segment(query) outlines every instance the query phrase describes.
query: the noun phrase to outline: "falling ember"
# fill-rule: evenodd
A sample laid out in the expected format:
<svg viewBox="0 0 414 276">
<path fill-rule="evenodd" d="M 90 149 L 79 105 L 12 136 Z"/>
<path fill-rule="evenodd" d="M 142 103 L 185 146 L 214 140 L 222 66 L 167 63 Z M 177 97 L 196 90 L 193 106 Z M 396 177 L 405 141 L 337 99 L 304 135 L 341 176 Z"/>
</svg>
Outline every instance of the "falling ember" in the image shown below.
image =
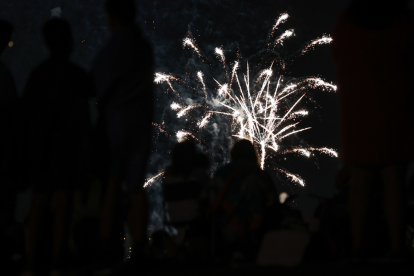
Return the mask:
<svg viewBox="0 0 414 276">
<path fill-rule="evenodd" d="M 178 79 L 170 75 L 168 75 L 160 73 L 155 73 L 155 77 L 154 82 L 158 84 L 162 82 L 167 82 L 172 91 L 181 99 L 180 95 L 177 92 L 172 85 L 170 81 L 171 80 L 178 80 Z"/>
<path fill-rule="evenodd" d="M 310 49 L 316 45 L 329 44 L 334 40 L 330 37 L 328 36 L 324 36 L 322 37 L 314 40 L 309 43 L 303 47 L 300 54 L 304 54 L 305 53 Z"/>
<path fill-rule="evenodd" d="M 335 150 L 324 147 L 322 148 L 310 148 L 313 150 L 319 151 L 329 155 L 333 157 L 338 157 L 338 153 Z"/>
<path fill-rule="evenodd" d="M 190 110 L 196 107 L 197 106 L 194 105 L 190 106 L 186 107 L 188 108 L 183 109 L 179 112 L 177 114 L 177 118 L 181 118 L 183 116 Z"/>
<path fill-rule="evenodd" d="M 189 132 L 185 131 L 178 131 L 176 134 L 176 135 L 178 142 L 180 142 L 184 141 L 187 136 L 191 136 L 191 137 L 195 138 L 193 134 Z"/>
<path fill-rule="evenodd" d="M 312 85 L 312 89 L 313 88 L 321 87 L 332 91 L 336 91 L 337 90 L 337 86 L 330 83 L 326 82 L 323 80 L 319 78 L 308 78 L 304 80 L 308 82 Z"/>
<path fill-rule="evenodd" d="M 228 87 L 228 86 L 229 85 L 225 84 L 223 85 L 219 88 L 218 93 L 220 96 L 227 93 Z"/>
<path fill-rule="evenodd" d="M 294 112 L 289 116 L 289 119 L 296 118 L 300 116 L 305 116 L 309 114 L 309 112 L 305 110 L 302 110 Z"/>
<path fill-rule="evenodd" d="M 264 165 L 266 154 L 265 155 L 266 150 L 266 146 L 265 141 L 262 141 L 261 144 L 261 167 L 263 170 L 264 166 Z"/>
<path fill-rule="evenodd" d="M 273 73 L 274 72 L 270 69 L 266 69 L 262 71 L 257 79 L 256 83 L 257 82 L 258 82 L 262 80 L 263 76 L 271 77 Z"/>
<path fill-rule="evenodd" d="M 298 148 L 299 149 L 294 149 L 290 151 L 292 152 L 296 152 L 304 156 L 309 157 L 311 156 L 311 152 L 310 151 L 306 149 Z"/>
<path fill-rule="evenodd" d="M 292 181 L 301 185 L 301 186 L 305 186 L 305 181 L 298 176 L 290 173 L 285 170 L 279 169 L 275 169 L 278 171 L 283 173 L 290 178 L 291 178 Z"/>
<path fill-rule="evenodd" d="M 273 67 L 273 61 L 269 68 L 262 70 L 256 70 L 256 75 L 252 74 L 247 63 L 247 70 L 243 74 L 243 79 L 239 79 L 240 62 L 236 59 L 231 70 L 227 70 L 223 48 L 216 47 L 213 52 L 223 64 L 225 77 L 220 76 L 213 78 L 202 71 L 196 71 L 197 85 L 190 87 L 192 91 L 203 91 L 204 97 L 200 97 L 200 93 L 194 93 L 200 98 L 191 100 L 191 104 L 185 107 L 181 97 L 172 86 L 171 80 L 178 80 L 172 75 L 157 73 L 155 79 L 156 83 L 167 82 L 170 87 L 180 99 L 179 103 L 173 102 L 170 106 L 172 110 L 177 112 L 177 118 L 186 117 L 186 130 L 176 131 L 175 136 L 179 142 L 191 137 L 196 139 L 202 146 L 206 139 L 203 134 L 207 132 L 235 137 L 250 140 L 259 152 L 260 167 L 264 170 L 268 157 L 291 153 L 297 153 L 306 157 L 312 157 L 312 152 L 316 151 L 334 157 L 338 156 L 336 151 L 329 148 L 303 147 L 299 145 L 292 149 L 292 143 L 285 143 L 285 139 L 301 132 L 311 129 L 311 127 L 299 127 L 301 122 L 299 119 L 310 113 L 301 106 L 307 90 L 318 88 L 329 91 L 337 91 L 337 86 L 317 77 L 312 77 L 289 79 L 294 81 L 283 81 L 288 77 L 280 75 L 282 71 L 286 73 L 284 60 Z M 332 38 L 324 36 L 307 43 L 301 50 L 301 54 L 305 53 L 317 45 L 332 43 Z M 305 186 L 305 181 L 299 176 L 289 172 L 275 164 L 274 169 L 284 175 L 293 182 Z M 294 30 L 286 30 L 270 45 L 274 48 L 285 40 L 294 35 Z M 202 56 L 190 34 L 183 41 L 183 46 L 193 49 L 204 62 Z M 272 29 L 271 34 L 284 22 L 290 17 L 285 13 L 280 15 Z M 154 181 L 160 174 L 147 181 Z M 222 125 L 230 126 L 229 130 L 221 131 L 227 128 Z M 188 112 L 197 107 L 197 112 Z M 193 119 L 194 114 L 202 117 Z M 210 86 L 210 81 L 216 86 Z"/>
<path fill-rule="evenodd" d="M 155 176 L 151 178 L 146 180 L 143 186 L 145 188 L 146 188 L 150 185 L 157 179 L 162 176 L 165 172 L 161 172 L 159 173 Z"/>
<path fill-rule="evenodd" d="M 300 123 L 294 123 L 296 124 L 292 124 L 287 126 L 278 132 L 275 136 L 278 136 L 282 133 L 289 129 L 294 127 L 298 124 Z"/>
<path fill-rule="evenodd" d="M 233 68 L 230 84 L 230 89 L 231 87 L 231 86 L 233 82 L 234 77 L 239 66 L 239 62 L 237 61 L 236 61 L 233 67 Z"/>
<path fill-rule="evenodd" d="M 164 134 L 168 135 L 168 134 L 159 124 L 153 123 L 152 124 L 152 125 L 158 128 L 160 132 L 164 133 Z"/>
<path fill-rule="evenodd" d="M 195 44 L 195 41 L 194 40 L 189 37 L 191 36 L 187 36 L 187 37 L 183 39 L 183 47 L 187 47 L 186 46 L 191 48 L 195 50 L 194 51 L 200 56 L 198 57 L 202 58 L 204 62 L 204 60 L 200 51 Z"/>
<path fill-rule="evenodd" d="M 322 148 L 316 148 L 311 147 L 307 148 L 296 148 L 291 150 L 287 150 L 283 152 L 283 154 L 292 153 L 290 152 L 295 152 L 307 157 L 310 157 L 311 155 L 311 151 L 318 151 L 328 155 L 332 157 L 338 157 L 338 153 L 335 150 L 324 147 Z"/>
<path fill-rule="evenodd" d="M 204 95 L 205 93 L 205 97 L 207 100 L 207 95 L 206 88 L 203 78 L 204 75 L 203 74 L 200 70 L 198 73 L 197 71 L 197 75 L 203 87 Z"/>
<path fill-rule="evenodd" d="M 293 131 L 279 138 L 279 140 L 281 140 L 287 137 L 288 136 L 289 136 L 296 133 L 301 132 L 312 128 L 310 127 L 302 129 L 294 131 Z"/>
<path fill-rule="evenodd" d="M 190 134 L 188 132 L 178 131 L 176 134 L 176 135 L 178 142 L 179 142 L 183 141 L 186 136 Z"/>
<path fill-rule="evenodd" d="M 286 13 L 283 13 L 283 15 L 282 13 L 276 22 L 272 29 L 272 31 L 276 30 L 280 24 L 286 22 L 286 21 L 289 17 L 290 16 Z"/>
<path fill-rule="evenodd" d="M 158 84 L 158 83 L 163 82 L 167 82 L 171 80 L 176 80 L 176 78 L 170 75 L 168 75 L 160 73 L 155 73 L 156 78 L 155 76 L 154 82 Z"/>
<path fill-rule="evenodd" d="M 223 63 L 225 62 L 225 59 L 224 54 L 222 48 L 217 48 L 219 47 L 215 48 L 215 52 L 220 58 Z"/>
<path fill-rule="evenodd" d="M 210 116 L 211 118 L 212 113 L 210 113 L 206 116 L 197 124 L 199 128 L 202 128 L 206 126 L 209 121 Z"/>
<path fill-rule="evenodd" d="M 293 30 L 288 30 L 284 32 L 273 44 L 273 48 L 279 44 L 279 42 L 282 46 L 283 45 L 283 41 L 288 38 L 290 37 L 294 34 Z"/>
<path fill-rule="evenodd" d="M 176 111 L 182 109 L 182 107 L 177 103 L 173 102 L 170 106 L 172 110 Z"/>
</svg>

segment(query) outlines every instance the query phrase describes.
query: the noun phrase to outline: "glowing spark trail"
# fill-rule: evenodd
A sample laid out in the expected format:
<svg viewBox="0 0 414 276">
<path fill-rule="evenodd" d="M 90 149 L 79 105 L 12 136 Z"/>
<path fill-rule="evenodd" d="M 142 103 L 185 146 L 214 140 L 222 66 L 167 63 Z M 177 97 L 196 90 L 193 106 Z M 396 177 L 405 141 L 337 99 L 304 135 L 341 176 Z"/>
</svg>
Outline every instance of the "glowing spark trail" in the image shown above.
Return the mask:
<svg viewBox="0 0 414 276">
<path fill-rule="evenodd" d="M 215 48 L 215 52 L 220 58 L 223 63 L 225 63 L 225 59 L 224 54 L 222 48 L 217 48 L 219 47 Z"/>
<path fill-rule="evenodd" d="M 195 44 L 195 42 L 192 38 L 191 40 L 190 34 L 185 38 L 183 40 L 183 47 L 187 47 L 186 46 L 191 48 L 194 49 L 194 50 L 203 61 L 204 63 L 204 58 L 201 53 L 200 51 Z"/>
<path fill-rule="evenodd" d="M 194 105 L 190 106 L 186 107 L 188 108 L 183 109 L 179 112 L 177 114 L 177 118 L 181 118 L 183 116 L 190 110 L 196 107 L 197 106 Z"/>
<path fill-rule="evenodd" d="M 171 83 L 170 80 L 178 80 L 178 79 L 170 75 L 168 75 L 160 73 L 155 73 L 155 77 L 154 82 L 158 84 L 162 82 L 167 82 L 172 91 L 180 98 L 181 101 L 181 97 L 174 88 Z"/>
<path fill-rule="evenodd" d="M 221 85 L 218 91 L 218 93 L 220 96 L 227 93 L 228 88 L 227 84 L 223 84 L 225 85 Z"/>
<path fill-rule="evenodd" d="M 210 113 L 202 119 L 198 124 L 198 127 L 201 128 L 205 127 L 209 121 L 208 121 L 212 114 L 213 113 Z"/>
<path fill-rule="evenodd" d="M 283 44 L 283 41 L 288 38 L 292 36 L 294 34 L 293 30 L 288 30 L 284 32 L 273 44 L 273 48 L 279 44 Z"/>
<path fill-rule="evenodd" d="M 200 70 L 197 74 L 198 77 L 203 87 L 204 95 L 205 93 L 205 97 L 207 100 L 207 95 L 206 88 L 203 78 L 204 75 L 203 74 Z"/>
<path fill-rule="evenodd" d="M 305 110 L 301 110 L 299 111 L 293 112 L 289 117 L 288 119 L 300 117 L 298 116 L 305 116 L 309 114 L 309 112 Z"/>
<path fill-rule="evenodd" d="M 158 84 L 159 83 L 165 81 L 165 82 L 169 82 L 171 80 L 177 80 L 177 78 L 173 77 L 173 76 L 160 73 L 155 73 L 156 77 L 155 76 L 154 82 Z"/>
<path fill-rule="evenodd" d="M 321 87 L 332 91 L 336 91 L 337 90 L 337 86 L 326 82 L 319 78 L 308 78 L 304 80 L 306 81 L 307 83 L 308 81 L 312 88 L 314 88 Z"/>
<path fill-rule="evenodd" d="M 169 134 L 158 124 L 154 123 L 152 123 L 152 125 L 157 127 L 159 130 L 161 132 L 167 135 Z"/>
<path fill-rule="evenodd" d="M 324 36 L 322 37 L 314 40 L 309 43 L 302 49 L 301 54 L 303 54 L 307 52 L 310 49 L 316 45 L 326 44 L 330 44 L 332 42 L 332 38 L 328 36 Z"/>
<path fill-rule="evenodd" d="M 279 140 L 281 140 L 288 136 L 289 136 L 296 133 L 301 132 L 312 128 L 310 127 L 302 129 L 301 130 L 293 131 L 279 138 Z"/>
<path fill-rule="evenodd" d="M 286 21 L 289 17 L 290 16 L 286 13 L 283 13 L 283 15 L 282 13 L 276 22 L 272 29 L 272 31 L 276 30 L 280 24 L 286 22 Z"/>
<path fill-rule="evenodd" d="M 191 132 L 185 131 L 181 130 L 183 131 L 178 131 L 176 134 L 176 135 L 178 142 L 180 142 L 184 141 L 187 136 L 189 136 L 197 140 L 198 141 L 199 141 Z"/>
<path fill-rule="evenodd" d="M 143 187 L 145 188 L 149 186 L 151 184 L 157 179 L 163 175 L 164 173 L 165 172 L 161 172 L 155 176 L 151 178 L 146 180 Z"/>
<path fill-rule="evenodd" d="M 292 152 L 297 152 L 307 157 L 310 157 L 311 156 L 311 152 L 309 150 L 305 149 L 298 148 L 300 149 L 293 149 Z"/>
<path fill-rule="evenodd" d="M 288 176 L 288 177 L 292 179 L 292 181 L 297 183 L 301 185 L 302 186 L 306 185 L 305 184 L 304 180 L 302 179 L 298 176 L 290 173 L 286 171 L 281 169 L 276 169 L 279 171 L 283 173 Z"/>
<path fill-rule="evenodd" d="M 324 147 L 322 148 L 310 148 L 313 150 L 319 151 L 329 155 L 333 157 L 338 157 L 338 153 L 335 150 Z"/>
<path fill-rule="evenodd" d="M 198 80 L 197 87 L 190 86 L 195 95 L 205 95 L 196 99 L 192 99 L 187 106 L 177 91 L 173 88 L 171 80 L 179 80 L 169 74 L 156 73 L 155 78 L 156 83 L 166 82 L 179 99 L 180 104 L 173 101 L 170 105 L 171 110 L 176 111 L 177 119 L 185 117 L 186 125 L 184 129 L 175 132 L 175 136 L 179 142 L 191 137 L 203 145 L 206 136 L 221 133 L 221 126 L 229 126 L 229 134 L 223 131 L 224 135 L 250 140 L 259 152 L 260 165 L 263 170 L 269 159 L 282 154 L 295 153 L 307 157 L 311 157 L 315 151 L 334 157 L 339 156 L 335 150 L 324 147 L 320 148 L 299 146 L 293 148 L 291 142 L 295 134 L 311 129 L 311 127 L 305 127 L 297 128 L 301 123 L 299 119 L 309 114 L 308 111 L 299 106 L 307 95 L 306 90 L 317 88 L 329 91 L 336 91 L 337 86 L 317 77 L 295 78 L 279 75 L 280 71 L 273 68 L 285 69 L 283 63 L 272 63 L 267 69 L 259 68 L 253 74 L 247 62 L 245 71 L 240 82 L 239 76 L 241 76 L 240 67 L 245 65 L 235 59 L 231 70 L 227 71 L 226 60 L 223 49 L 216 46 L 214 53 L 224 65 L 224 79 L 220 76 L 215 78 L 209 77 L 202 71 L 196 71 L 195 76 Z M 327 35 L 307 43 L 301 50 L 299 54 L 304 54 L 315 46 L 329 43 L 333 40 Z M 305 186 L 305 181 L 299 176 L 289 172 L 275 164 L 274 170 L 284 175 L 293 182 Z M 274 48 L 293 35 L 294 30 L 286 30 L 270 45 Z M 183 46 L 193 49 L 204 62 L 201 54 L 190 34 L 183 41 Z M 277 20 L 271 31 L 271 35 L 283 23 L 290 17 L 284 12 Z M 145 187 L 163 174 L 161 173 L 146 181 Z"/>
<path fill-rule="evenodd" d="M 311 151 L 318 151 L 329 155 L 332 157 L 338 157 L 338 153 L 335 150 L 324 147 L 322 148 L 315 148 L 312 147 L 308 148 L 297 148 L 283 152 L 283 154 L 289 153 L 292 152 L 296 152 L 307 157 L 310 157 L 311 155 Z"/>
</svg>

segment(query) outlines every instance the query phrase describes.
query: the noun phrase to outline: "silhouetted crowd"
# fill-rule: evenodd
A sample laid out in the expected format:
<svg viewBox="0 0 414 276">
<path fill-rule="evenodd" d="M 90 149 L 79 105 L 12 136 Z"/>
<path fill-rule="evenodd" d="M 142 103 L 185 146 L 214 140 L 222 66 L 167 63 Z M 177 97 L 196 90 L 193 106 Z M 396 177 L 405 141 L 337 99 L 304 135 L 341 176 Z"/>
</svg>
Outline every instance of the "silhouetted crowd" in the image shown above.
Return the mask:
<svg viewBox="0 0 414 276">
<path fill-rule="evenodd" d="M 414 114 L 409 105 L 413 102 L 414 56 L 414 17 L 407 8 L 407 1 L 399 0 L 387 5 L 381 5 L 372 0 L 353 1 L 346 11 L 339 16 L 333 32 L 332 54 L 336 68 L 340 107 L 341 149 L 342 168 L 338 173 L 334 184 L 338 192 L 333 198 L 321 198 L 314 215 L 316 224 L 304 219 L 291 203 L 297 196 L 278 192 L 273 175 L 260 168 L 255 147 L 250 140 L 236 140 L 230 152 L 230 162 L 211 174 L 210 160 L 191 138 L 176 144 L 171 151 L 169 164 L 162 179 L 163 228 L 149 234 L 149 203 L 143 186 L 151 147 L 154 108 L 153 57 L 151 46 L 134 23 L 136 7 L 133 0 L 107 0 L 105 4 L 106 20 L 111 37 L 97 55 L 89 73 L 71 61 L 73 40 L 69 23 L 62 18 L 53 18 L 42 26 L 42 36 L 50 56 L 31 72 L 22 95 L 18 96 L 12 75 L 6 65 L 0 61 L 0 180 L 0 250 L 3 275 L 65 275 L 71 271 L 73 275 L 138 275 L 166 268 L 177 270 L 193 266 L 244 266 L 249 265 L 293 267 L 308 261 L 339 261 L 357 265 L 368 262 L 398 265 L 410 263 L 413 257 L 414 231 Z M 16 221 L 15 214 L 18 194 L 31 189 L 30 209 L 23 224 Z M 13 25 L 0 19 L 0 54 L 8 47 L 13 33 Z M 92 98 L 98 109 L 98 120 L 92 124 L 90 107 Z M 132 238 L 127 259 L 125 253 L 127 231 Z"/>
</svg>

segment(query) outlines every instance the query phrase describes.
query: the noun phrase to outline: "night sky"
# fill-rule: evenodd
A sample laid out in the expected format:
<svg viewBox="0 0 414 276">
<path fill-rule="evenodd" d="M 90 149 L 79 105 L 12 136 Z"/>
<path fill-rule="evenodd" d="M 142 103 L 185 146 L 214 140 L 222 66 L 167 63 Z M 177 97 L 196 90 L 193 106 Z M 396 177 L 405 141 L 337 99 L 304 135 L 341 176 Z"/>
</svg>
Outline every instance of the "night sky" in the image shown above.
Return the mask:
<svg viewBox="0 0 414 276">
<path fill-rule="evenodd" d="M 295 36 L 284 44 L 282 54 L 289 54 L 298 49 L 306 42 L 331 32 L 337 15 L 348 5 L 349 0 L 316 0 L 266 1 L 242 0 L 238 1 L 222 0 L 176 0 L 174 1 L 143 1 L 139 6 L 139 13 L 137 21 L 153 46 L 155 57 L 155 71 L 184 75 L 195 57 L 192 51 L 182 47 L 182 40 L 190 30 L 204 56 L 213 57 L 214 46 L 222 46 L 226 53 L 226 59 L 231 62 L 237 58 L 235 54 L 237 47 L 245 58 L 251 57 L 264 48 L 268 32 L 281 12 L 287 12 L 292 17 L 283 25 L 282 30 L 295 29 Z M 51 17 L 51 10 L 59 6 L 62 11 L 61 17 L 68 19 L 71 24 L 75 41 L 75 49 L 72 57 L 74 62 L 89 70 L 94 58 L 109 37 L 109 33 L 105 25 L 103 10 L 103 0 L 73 0 L 69 1 L 57 0 L 1 0 L 0 5 L 0 17 L 11 21 L 16 28 L 13 38 L 14 46 L 6 50 L 2 58 L 14 75 L 19 93 L 23 90 L 27 78 L 31 70 L 47 57 L 47 52 L 43 45 L 40 30 L 43 23 Z M 299 193 L 298 206 L 306 218 L 311 216 L 318 200 L 310 198 L 306 194 L 317 194 L 321 196 L 330 196 L 334 194 L 333 179 L 340 165 L 339 159 L 317 153 L 317 158 L 309 159 L 302 157 L 295 157 L 283 166 L 300 175 L 306 180 L 306 188 L 280 181 L 279 188 L 290 193 Z M 312 126 L 311 130 L 302 133 L 299 137 L 311 145 L 339 149 L 338 100 L 336 93 L 314 90 L 311 97 L 317 102 L 303 126 Z M 304 56 L 298 58 L 291 70 L 293 75 L 300 77 L 307 76 L 319 76 L 330 82 L 334 82 L 335 74 L 328 44 L 317 47 Z M 156 174 L 168 161 L 168 149 L 160 149 L 152 160 L 149 174 Z M 158 101 L 156 121 L 165 115 L 165 101 Z M 167 86 L 157 85 L 157 95 L 161 96 Z M 167 148 L 173 144 L 168 144 L 163 147 Z"/>
</svg>

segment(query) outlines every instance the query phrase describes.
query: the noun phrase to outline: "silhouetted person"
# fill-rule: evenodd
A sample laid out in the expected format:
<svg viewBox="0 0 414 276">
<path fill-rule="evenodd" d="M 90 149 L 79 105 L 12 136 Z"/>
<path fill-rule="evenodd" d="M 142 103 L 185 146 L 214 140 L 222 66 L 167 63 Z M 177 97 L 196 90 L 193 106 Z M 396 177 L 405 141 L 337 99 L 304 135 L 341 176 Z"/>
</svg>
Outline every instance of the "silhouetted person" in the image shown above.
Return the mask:
<svg viewBox="0 0 414 276">
<path fill-rule="evenodd" d="M 70 27 L 67 21 L 62 19 L 53 19 L 46 22 L 42 28 L 43 39 L 50 53 L 50 57 L 33 70 L 27 82 L 23 95 L 24 118 L 27 135 L 27 141 L 29 165 L 29 180 L 34 189 L 34 194 L 30 211 L 28 215 L 26 234 L 26 252 L 30 266 L 41 265 L 37 262 L 48 247 L 47 238 L 42 234 L 51 231 L 53 249 L 52 247 L 53 266 L 57 268 L 63 263 L 68 244 L 69 215 L 71 203 L 71 196 L 77 182 L 82 179 L 82 148 L 90 119 L 87 101 L 89 94 L 87 76 L 84 70 L 70 61 L 70 57 L 73 47 L 73 42 Z M 54 218 L 52 227 L 49 220 L 49 210 L 51 203 L 53 207 Z"/>
<path fill-rule="evenodd" d="M 0 257 L 10 264 L 10 259 L 13 248 L 4 245 L 6 241 L 2 238 L 8 239 L 4 236 L 6 230 L 14 223 L 14 214 L 16 195 L 16 191 L 13 184 L 13 159 L 15 151 L 15 140 L 17 123 L 18 105 L 18 98 L 13 77 L 9 69 L 0 58 L 0 127 L 1 131 L 0 140 L 0 225 L 0 244 L 2 244 L 0 251 Z M 0 19 L 0 57 L 8 46 L 13 30 L 13 25 L 6 21 Z M 3 253 L 8 255 L 3 257 Z"/>
<path fill-rule="evenodd" d="M 3 183 L 8 172 L 11 155 L 11 145 L 13 138 L 13 134 L 17 110 L 18 97 L 13 77 L 9 69 L 0 58 L 0 115 L 1 120 L 0 124 L 2 133 L 1 137 L 0 166 L 0 177 Z M 6 21 L 0 19 L 0 56 L 9 45 L 9 44 L 13 30 L 13 25 Z"/>
<path fill-rule="evenodd" d="M 254 262 L 261 241 L 263 221 L 262 220 L 265 216 L 267 209 L 279 204 L 277 191 L 270 175 L 259 167 L 257 153 L 252 143 L 247 140 L 240 140 L 235 143 L 231 151 L 231 159 L 230 163 L 219 169 L 215 174 L 205 194 L 209 200 L 209 208 L 207 212 L 213 218 L 213 244 L 215 257 L 223 258 L 223 260 L 229 261 L 234 257 L 234 253 L 241 253 L 243 261 Z"/>
<path fill-rule="evenodd" d="M 171 164 L 166 170 L 166 176 L 177 177 L 181 178 L 186 179 L 195 171 L 201 171 L 205 174 L 208 174 L 209 168 L 210 166 L 208 157 L 204 154 L 197 151 L 196 146 L 193 141 L 188 140 L 184 141 L 176 144 L 173 148 L 171 152 L 170 157 Z"/>
<path fill-rule="evenodd" d="M 162 187 L 165 212 L 166 216 L 164 220 L 164 223 L 175 228 L 177 232 L 173 237 L 173 242 L 176 248 L 180 247 L 189 248 L 195 246 L 191 243 L 191 239 L 200 235 L 204 229 L 199 229 L 200 220 L 204 220 L 205 215 L 202 211 L 199 201 L 202 192 L 208 184 L 210 179 L 209 174 L 209 160 L 203 153 L 197 152 L 194 142 L 188 140 L 175 144 L 170 155 L 171 165 L 166 169 L 164 177 L 162 181 Z M 167 254 L 174 255 L 173 250 Z M 183 254 L 189 253 L 186 249 Z M 195 257 L 193 252 L 191 257 Z"/>
<path fill-rule="evenodd" d="M 352 1 L 346 12 L 340 15 L 334 28 L 332 50 L 336 68 L 340 107 L 341 157 L 345 165 L 351 168 L 349 207 L 351 222 L 351 230 L 353 237 L 353 249 L 358 257 L 361 253 L 365 239 L 363 233 L 367 223 L 368 196 L 370 188 L 381 189 L 381 182 L 383 187 L 384 207 L 391 244 L 391 256 L 401 256 L 404 250 L 404 215 L 402 185 L 405 175 L 406 162 L 414 158 L 414 135 L 412 118 L 412 94 L 414 29 L 413 18 L 407 8 L 407 1 L 403 0 L 381 2 L 370 0 Z"/>
<path fill-rule="evenodd" d="M 95 79 L 99 117 L 96 130 L 99 147 L 101 172 L 100 178 L 106 186 L 101 218 L 100 237 L 104 245 L 108 247 L 118 225 L 123 225 L 119 219 L 120 215 L 115 215 L 120 202 L 119 198 L 122 183 L 129 194 L 130 210 L 128 217 L 129 227 L 135 244 L 132 258 L 142 253 L 146 241 L 147 221 L 147 204 L 143 188 L 145 173 L 151 142 L 151 124 L 153 116 L 154 97 L 153 92 L 153 57 L 151 47 L 134 23 L 136 8 L 133 0 L 109 0 L 104 3 L 108 28 L 113 34 L 94 62 L 92 73 Z"/>
</svg>

